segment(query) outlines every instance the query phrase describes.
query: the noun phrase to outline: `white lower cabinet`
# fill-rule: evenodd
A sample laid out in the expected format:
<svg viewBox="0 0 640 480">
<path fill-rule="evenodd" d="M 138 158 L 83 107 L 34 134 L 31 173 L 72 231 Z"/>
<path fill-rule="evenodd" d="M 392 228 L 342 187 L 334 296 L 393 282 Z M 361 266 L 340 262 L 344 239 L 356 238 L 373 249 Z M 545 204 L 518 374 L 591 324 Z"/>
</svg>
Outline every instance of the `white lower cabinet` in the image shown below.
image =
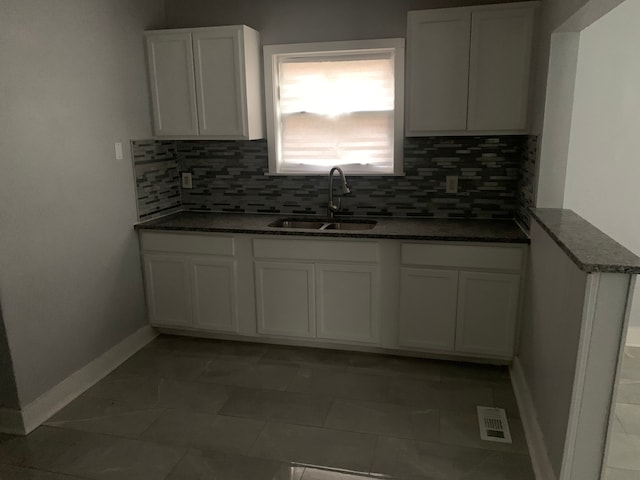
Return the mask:
<svg viewBox="0 0 640 480">
<path fill-rule="evenodd" d="M 143 232 L 141 236 L 147 301 L 152 325 L 187 330 L 268 338 L 378 347 L 458 356 L 510 360 L 513 356 L 520 301 L 520 288 L 526 257 L 526 247 L 521 245 L 411 242 L 320 238 L 280 238 L 273 236 L 236 236 Z"/>
<path fill-rule="evenodd" d="M 145 283 L 151 324 L 163 326 L 176 326 L 180 327 L 191 326 L 191 304 L 189 296 L 189 278 L 188 259 L 183 256 L 148 254 L 144 256 Z"/>
<path fill-rule="evenodd" d="M 189 260 L 189 268 L 191 276 L 191 284 L 193 311 L 193 326 L 198 329 L 238 333 L 236 286 L 236 260 L 201 257 L 196 257 Z"/>
<path fill-rule="evenodd" d="M 313 264 L 288 262 L 255 261 L 255 274 L 258 333 L 270 335 L 293 337 L 315 337 L 315 299 L 314 268 Z"/>
<path fill-rule="evenodd" d="M 376 303 L 378 298 L 378 267 L 369 265 L 317 264 L 316 268 L 317 298 L 317 337 L 325 340 L 352 341 L 366 343 L 380 343 L 380 330 L 379 309 Z"/>
<path fill-rule="evenodd" d="M 462 353 L 489 355 L 509 357 L 513 355 L 515 328 L 518 309 L 520 276 L 516 274 L 507 274 L 476 272 L 460 272 L 458 299 L 458 317 L 455 350 Z"/>
<path fill-rule="evenodd" d="M 194 329 L 206 331 L 238 333 L 236 260 L 234 256 L 234 240 L 230 237 L 168 233 L 143 232 L 141 236 L 147 301 L 149 311 L 150 323 L 157 326 Z"/>
<path fill-rule="evenodd" d="M 402 268 L 401 272 L 398 341 L 399 347 L 405 347 L 429 350 L 453 351 L 455 345 L 458 279 L 458 272 L 454 271 L 437 270 L 414 268 Z"/>
</svg>

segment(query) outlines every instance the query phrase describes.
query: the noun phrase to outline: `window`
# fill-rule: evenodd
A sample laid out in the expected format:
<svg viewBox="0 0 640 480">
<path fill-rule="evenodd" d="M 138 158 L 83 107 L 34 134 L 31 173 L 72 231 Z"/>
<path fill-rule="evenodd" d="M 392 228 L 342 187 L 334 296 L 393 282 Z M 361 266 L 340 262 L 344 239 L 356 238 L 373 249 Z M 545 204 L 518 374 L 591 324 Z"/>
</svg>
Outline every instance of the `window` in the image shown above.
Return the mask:
<svg viewBox="0 0 640 480">
<path fill-rule="evenodd" d="M 404 39 L 399 39 L 265 46 L 265 75 L 269 153 L 269 169 L 271 174 L 326 174 L 332 166 L 341 166 L 346 173 L 355 174 L 391 175 L 402 174 Z"/>
</svg>

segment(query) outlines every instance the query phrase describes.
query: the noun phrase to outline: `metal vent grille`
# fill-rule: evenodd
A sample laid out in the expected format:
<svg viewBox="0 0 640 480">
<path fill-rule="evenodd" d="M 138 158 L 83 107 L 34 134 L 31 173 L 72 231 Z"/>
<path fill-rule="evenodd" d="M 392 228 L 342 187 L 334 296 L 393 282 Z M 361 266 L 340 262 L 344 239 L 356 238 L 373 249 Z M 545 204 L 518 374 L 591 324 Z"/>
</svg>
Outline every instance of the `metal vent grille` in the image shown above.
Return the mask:
<svg viewBox="0 0 640 480">
<path fill-rule="evenodd" d="M 481 440 L 504 443 L 512 443 L 511 435 L 507 419 L 505 410 L 500 408 L 486 407 L 477 406 L 478 419 L 479 423 Z"/>
</svg>

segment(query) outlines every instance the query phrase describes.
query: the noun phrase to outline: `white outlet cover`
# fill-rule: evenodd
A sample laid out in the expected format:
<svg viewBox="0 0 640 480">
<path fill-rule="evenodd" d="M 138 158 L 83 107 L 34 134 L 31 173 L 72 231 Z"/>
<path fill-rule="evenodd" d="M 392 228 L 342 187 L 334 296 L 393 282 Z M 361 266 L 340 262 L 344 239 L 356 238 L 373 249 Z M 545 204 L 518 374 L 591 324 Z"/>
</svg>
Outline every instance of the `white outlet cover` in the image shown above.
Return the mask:
<svg viewBox="0 0 640 480">
<path fill-rule="evenodd" d="M 193 188 L 192 185 L 192 177 L 191 173 L 185 172 L 181 174 L 182 186 L 182 187 L 186 189 L 190 189 Z"/>
</svg>

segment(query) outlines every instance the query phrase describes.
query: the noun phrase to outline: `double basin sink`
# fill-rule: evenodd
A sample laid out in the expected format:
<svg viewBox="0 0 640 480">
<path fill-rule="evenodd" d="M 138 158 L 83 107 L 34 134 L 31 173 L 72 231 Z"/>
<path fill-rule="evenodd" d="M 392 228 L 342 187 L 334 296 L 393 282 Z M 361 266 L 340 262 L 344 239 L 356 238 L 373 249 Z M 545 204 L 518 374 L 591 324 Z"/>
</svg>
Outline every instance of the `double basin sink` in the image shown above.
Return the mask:
<svg viewBox="0 0 640 480">
<path fill-rule="evenodd" d="M 273 228 L 294 229 L 323 230 L 370 230 L 375 226 L 377 222 L 373 220 L 325 220 L 305 219 L 285 218 L 271 222 L 268 226 Z"/>
</svg>

